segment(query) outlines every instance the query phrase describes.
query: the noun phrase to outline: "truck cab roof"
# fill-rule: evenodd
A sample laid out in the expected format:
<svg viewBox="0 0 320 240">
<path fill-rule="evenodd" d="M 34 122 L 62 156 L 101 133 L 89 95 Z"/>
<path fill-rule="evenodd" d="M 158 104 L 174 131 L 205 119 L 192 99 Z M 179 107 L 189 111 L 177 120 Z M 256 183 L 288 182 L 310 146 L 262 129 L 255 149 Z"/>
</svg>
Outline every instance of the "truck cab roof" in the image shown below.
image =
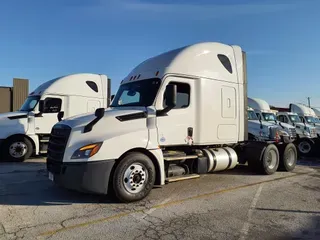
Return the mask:
<svg viewBox="0 0 320 240">
<path fill-rule="evenodd" d="M 140 64 L 129 73 L 122 82 L 122 84 L 145 79 L 160 78 L 168 74 L 173 74 L 177 75 L 190 76 L 197 78 L 218 79 L 231 82 L 239 83 L 243 83 L 242 64 L 242 51 L 239 46 L 229 45 L 216 42 L 207 42 L 203 43 L 198 43 L 173 50 L 148 59 Z"/>
<path fill-rule="evenodd" d="M 45 94 L 66 95 L 82 96 L 95 97 L 99 97 L 99 96 L 103 97 L 103 93 L 107 86 L 103 86 L 106 82 L 101 81 L 102 78 L 108 79 L 106 75 L 95 74 L 89 73 L 80 73 L 78 74 L 73 74 L 59 77 L 48 81 L 44 83 L 37 87 L 34 91 L 29 94 L 29 96 L 41 95 Z"/>
<path fill-rule="evenodd" d="M 301 116 L 316 116 L 315 112 L 310 108 L 301 104 L 290 104 L 290 111 L 296 113 Z"/>
<path fill-rule="evenodd" d="M 248 105 L 252 108 L 256 110 L 259 110 L 265 112 L 269 112 L 271 113 L 270 107 L 268 103 L 264 100 L 256 98 L 249 98 L 248 96 Z"/>
</svg>

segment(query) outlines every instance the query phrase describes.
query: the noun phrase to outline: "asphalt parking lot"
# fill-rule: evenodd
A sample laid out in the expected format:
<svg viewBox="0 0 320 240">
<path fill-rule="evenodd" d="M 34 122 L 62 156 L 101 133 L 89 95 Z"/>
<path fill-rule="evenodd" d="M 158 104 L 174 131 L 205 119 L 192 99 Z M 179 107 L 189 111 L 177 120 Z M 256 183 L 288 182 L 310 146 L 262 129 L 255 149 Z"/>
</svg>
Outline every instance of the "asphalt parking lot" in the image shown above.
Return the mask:
<svg viewBox="0 0 320 240">
<path fill-rule="evenodd" d="M 121 204 L 114 202 L 110 197 L 81 194 L 56 187 L 48 180 L 44 159 L 34 159 L 23 163 L 0 163 L 0 239 L 157 239 L 320 239 L 320 160 L 302 160 L 293 173 L 279 172 L 271 176 L 263 176 L 252 173 L 244 166 L 226 172 L 204 175 L 198 179 L 172 183 L 161 188 L 155 188 L 147 199 L 140 202 L 129 204 Z"/>
</svg>

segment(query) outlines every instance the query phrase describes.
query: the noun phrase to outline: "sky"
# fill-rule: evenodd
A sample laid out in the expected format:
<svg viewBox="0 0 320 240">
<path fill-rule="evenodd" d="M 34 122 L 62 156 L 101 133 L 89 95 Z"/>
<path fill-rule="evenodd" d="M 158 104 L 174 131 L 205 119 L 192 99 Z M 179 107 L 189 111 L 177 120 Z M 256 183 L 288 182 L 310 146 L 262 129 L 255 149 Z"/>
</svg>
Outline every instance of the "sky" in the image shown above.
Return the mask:
<svg viewBox="0 0 320 240">
<path fill-rule="evenodd" d="M 311 97 L 311 106 L 320 107 L 320 77 L 317 71 L 320 53 L 320 13 L 320 0 L 170 0 L 20 0 L 2 0 L 0 4 L 0 86 L 11 86 L 13 77 L 30 79 L 30 92 L 43 82 L 64 75 L 84 72 L 106 74 L 112 79 L 112 92 L 115 93 L 121 80 L 138 64 L 148 58 L 172 49 L 203 41 L 214 41 L 241 46 L 247 53 L 248 87 L 249 96 L 263 99 L 276 106 L 286 107 L 291 103 L 307 103 L 307 97 Z"/>
</svg>

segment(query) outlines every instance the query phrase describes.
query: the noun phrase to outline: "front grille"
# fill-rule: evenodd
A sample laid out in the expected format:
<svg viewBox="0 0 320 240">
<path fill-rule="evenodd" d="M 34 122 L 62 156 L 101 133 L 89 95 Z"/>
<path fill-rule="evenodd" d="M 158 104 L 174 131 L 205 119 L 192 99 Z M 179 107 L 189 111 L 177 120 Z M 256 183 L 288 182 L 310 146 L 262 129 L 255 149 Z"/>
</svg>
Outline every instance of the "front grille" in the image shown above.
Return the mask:
<svg viewBox="0 0 320 240">
<path fill-rule="evenodd" d="M 47 157 L 47 161 L 62 162 L 64 154 L 69 137 L 71 130 L 72 129 L 68 126 L 64 125 L 58 125 L 60 124 L 53 126 L 49 140 L 48 146 Z"/>
<path fill-rule="evenodd" d="M 289 136 L 293 138 L 296 138 L 297 135 L 296 130 L 295 128 L 289 128 Z"/>
</svg>

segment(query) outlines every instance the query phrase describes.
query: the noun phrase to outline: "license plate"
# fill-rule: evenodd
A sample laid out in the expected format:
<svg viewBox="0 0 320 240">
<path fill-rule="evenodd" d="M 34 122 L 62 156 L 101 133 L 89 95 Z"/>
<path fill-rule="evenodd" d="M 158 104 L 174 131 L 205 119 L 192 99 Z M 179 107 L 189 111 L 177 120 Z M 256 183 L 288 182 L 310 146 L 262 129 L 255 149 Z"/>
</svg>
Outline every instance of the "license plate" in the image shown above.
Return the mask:
<svg viewBox="0 0 320 240">
<path fill-rule="evenodd" d="M 54 181 L 54 176 L 50 171 L 49 174 L 49 180 Z"/>
</svg>

